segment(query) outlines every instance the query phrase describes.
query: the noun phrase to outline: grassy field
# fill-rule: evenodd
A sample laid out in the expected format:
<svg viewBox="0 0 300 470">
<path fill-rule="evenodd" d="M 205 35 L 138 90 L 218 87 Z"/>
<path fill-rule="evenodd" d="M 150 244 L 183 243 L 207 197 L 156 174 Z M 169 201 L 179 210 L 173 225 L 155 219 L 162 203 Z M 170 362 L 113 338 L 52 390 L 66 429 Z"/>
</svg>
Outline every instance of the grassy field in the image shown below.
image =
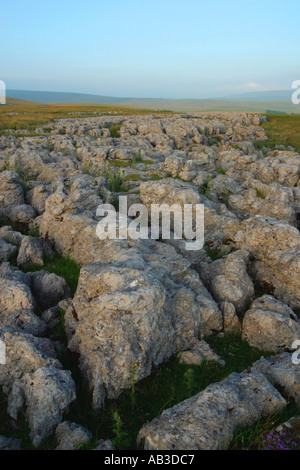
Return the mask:
<svg viewBox="0 0 300 470">
<path fill-rule="evenodd" d="M 263 124 L 262 126 L 265 130 L 269 138 L 268 142 L 264 141 L 259 141 L 255 143 L 256 148 L 262 148 L 266 146 L 273 149 L 278 145 L 284 145 L 286 149 L 289 146 L 293 146 L 296 150 L 296 151 L 300 152 L 300 115 L 282 115 L 272 114 L 268 115 L 268 122 Z"/>
<path fill-rule="evenodd" d="M 300 107 L 293 104 L 291 100 L 293 90 L 251 93 L 224 98 L 206 99 L 175 99 L 153 98 L 123 98 L 76 93 L 50 92 L 15 90 L 7 90 L 7 96 L 37 103 L 60 103 L 65 104 L 70 103 L 96 104 L 100 104 L 108 106 L 112 105 L 117 106 L 159 110 L 169 110 L 177 112 L 191 112 L 232 111 L 241 111 L 265 113 L 272 111 L 290 113 L 300 113 Z"/>
<path fill-rule="evenodd" d="M 31 132 L 37 128 L 52 122 L 56 119 L 66 119 L 86 117 L 92 117 L 100 115 L 125 115 L 148 114 L 158 114 L 156 110 L 138 108 L 113 105 L 74 104 L 40 104 L 9 98 L 6 105 L 0 106 L 0 134 L 5 132 L 7 129 L 20 130 L 27 130 Z M 173 112 L 162 109 L 159 114 L 168 114 Z"/>
<path fill-rule="evenodd" d="M 99 116 L 149 114 L 172 114 L 175 112 L 164 110 L 160 111 L 140 108 L 111 105 L 73 104 L 40 104 L 9 98 L 6 106 L 0 106 L 0 135 L 5 134 L 8 129 L 19 130 L 26 130 L 30 133 L 39 127 L 47 125 L 57 119 L 66 119 Z M 267 114 L 268 122 L 262 125 L 266 132 L 269 138 L 267 146 L 274 149 L 277 145 L 283 145 L 287 148 L 291 144 L 299 153 L 300 149 L 300 115 L 293 115 Z M 254 144 L 259 149 L 267 145 L 265 141 L 259 141 Z"/>
</svg>

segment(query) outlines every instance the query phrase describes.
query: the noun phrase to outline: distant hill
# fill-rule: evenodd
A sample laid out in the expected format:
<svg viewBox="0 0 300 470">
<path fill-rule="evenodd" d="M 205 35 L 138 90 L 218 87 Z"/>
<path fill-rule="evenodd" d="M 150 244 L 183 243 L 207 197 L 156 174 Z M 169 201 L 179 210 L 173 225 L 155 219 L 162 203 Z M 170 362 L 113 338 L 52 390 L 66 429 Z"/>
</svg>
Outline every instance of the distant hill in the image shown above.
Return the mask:
<svg viewBox="0 0 300 470">
<path fill-rule="evenodd" d="M 7 97 L 6 99 L 6 103 L 7 105 L 16 106 L 25 106 L 23 105 L 30 106 L 35 106 L 38 104 L 35 102 L 31 102 L 26 100 L 16 99 L 18 98 Z"/>
<path fill-rule="evenodd" d="M 291 102 L 291 98 L 293 91 L 291 90 L 281 90 L 275 91 L 277 90 L 273 91 L 261 91 L 245 93 L 243 94 L 233 95 L 226 97 L 226 99 L 231 100 L 249 100 L 254 101 L 252 100 L 259 101 L 280 101 Z"/>
<path fill-rule="evenodd" d="M 257 112 L 264 113 L 268 110 L 273 110 L 277 112 L 300 113 L 300 105 L 296 106 L 292 104 L 291 99 L 292 92 L 288 91 L 254 92 L 241 95 L 234 95 L 229 98 L 219 99 L 182 99 L 178 100 L 154 98 L 123 98 L 77 93 L 72 93 L 41 91 L 17 90 L 11 90 L 7 89 L 7 96 L 13 98 L 37 103 L 54 104 L 108 104 L 160 110 L 166 110 L 182 112 L 239 111 Z"/>
<path fill-rule="evenodd" d="M 119 98 L 104 96 L 88 94 L 79 93 L 59 92 L 37 91 L 23 90 L 11 90 L 7 89 L 6 93 L 9 97 L 33 102 L 37 103 L 56 104 L 121 104 L 127 100 L 126 98 Z"/>
</svg>

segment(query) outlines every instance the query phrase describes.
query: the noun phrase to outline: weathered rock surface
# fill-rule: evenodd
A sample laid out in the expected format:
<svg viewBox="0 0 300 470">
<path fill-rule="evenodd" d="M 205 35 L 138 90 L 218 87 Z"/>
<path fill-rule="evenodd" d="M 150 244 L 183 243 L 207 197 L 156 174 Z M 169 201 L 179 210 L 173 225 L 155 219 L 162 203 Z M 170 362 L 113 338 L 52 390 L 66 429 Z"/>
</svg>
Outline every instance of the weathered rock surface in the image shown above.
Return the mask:
<svg viewBox="0 0 300 470">
<path fill-rule="evenodd" d="M 241 331 L 241 324 L 239 319 L 236 313 L 236 310 L 233 304 L 228 302 L 222 302 L 220 306 L 223 316 L 223 325 L 224 333 L 235 334 L 239 334 Z"/>
<path fill-rule="evenodd" d="M 24 235 L 19 232 L 15 231 L 11 226 L 4 226 L 0 228 L 0 238 L 8 243 L 19 247 L 24 237 Z"/>
<path fill-rule="evenodd" d="M 20 439 L 10 438 L 8 438 L 4 436 L 0 436 L 0 450 L 20 450 L 22 442 Z"/>
<path fill-rule="evenodd" d="M 266 217 L 256 216 L 241 223 L 235 230 L 228 234 L 238 248 L 242 248 L 247 250 L 252 254 L 253 258 L 250 268 L 251 274 L 256 281 L 272 290 L 275 296 L 293 308 L 298 308 L 300 305 L 300 279 L 298 274 L 300 270 L 300 238 L 299 231 L 285 222 L 279 222 L 278 220 Z"/>
<path fill-rule="evenodd" d="M 32 286 L 32 292 L 39 307 L 43 310 L 52 306 L 57 305 L 59 301 L 70 296 L 71 291 L 64 278 L 61 277 L 55 274 L 44 271 L 39 271 L 31 274 Z"/>
<path fill-rule="evenodd" d="M 37 214 L 36 210 L 30 205 L 26 204 L 25 204 L 14 206 L 10 209 L 9 214 L 9 218 L 12 222 L 19 223 L 28 224 L 36 218 Z"/>
<path fill-rule="evenodd" d="M 221 360 L 219 356 L 214 352 L 206 341 L 202 340 L 194 344 L 192 349 L 186 351 L 182 351 L 179 355 L 180 359 L 180 363 L 188 364 L 193 365 L 200 365 L 204 361 L 215 361 L 221 364 L 221 365 L 225 365 L 225 362 Z"/>
<path fill-rule="evenodd" d="M 21 185 L 18 173 L 11 171 L 5 171 L 0 174 L 0 207 L 5 215 L 7 216 L 9 212 L 10 208 L 17 206 L 24 203 L 24 196 L 23 189 Z"/>
<path fill-rule="evenodd" d="M 300 406 L 300 370 L 299 365 L 293 364 L 292 358 L 292 354 L 288 353 L 284 353 L 274 356 L 260 359 L 259 361 L 255 362 L 251 369 L 252 372 L 256 372 L 264 374 L 268 379 L 277 389 L 281 390 L 281 393 L 287 398 L 293 398 L 297 405 Z"/>
<path fill-rule="evenodd" d="M 75 423 L 72 423 L 68 421 L 64 421 L 64 422 L 58 425 L 55 432 L 58 441 L 58 445 L 55 450 L 75 450 L 81 445 L 86 444 L 92 439 L 92 434 L 86 429 L 82 426 Z"/>
<path fill-rule="evenodd" d="M 166 410 L 157 418 L 142 427 L 138 436 L 138 442 L 145 450 L 213 450 L 224 449 L 231 441 L 237 428 L 241 427 L 250 426 L 263 417 L 276 412 L 285 406 L 286 401 L 264 376 L 258 373 L 244 374 L 233 373 L 222 382 L 211 385 L 197 395 L 180 403 L 172 408 Z"/>
<path fill-rule="evenodd" d="M 36 304 L 30 288 L 26 282 L 26 280 L 16 276 L 11 278 L 4 276 L 2 276 L 0 271 L 0 290 L 1 294 L 0 299 L 0 327 L 10 327 L 14 329 L 20 329 L 40 337 L 45 331 L 46 325 L 36 314 Z"/>
<path fill-rule="evenodd" d="M 131 385 L 133 368 L 137 381 L 148 376 L 153 368 L 181 351 L 187 362 L 200 363 L 202 359 L 218 358 L 204 346 L 203 336 L 221 332 L 234 333 L 241 331 L 240 319 L 246 311 L 243 323 L 243 337 L 251 344 L 276 353 L 290 349 L 293 341 L 299 338 L 299 321 L 291 310 L 300 308 L 299 260 L 300 246 L 300 155 L 291 149 L 268 150 L 267 136 L 260 126 L 267 119 L 254 113 L 216 113 L 183 115 L 95 116 L 85 118 L 60 120 L 36 130 L 37 136 L 18 137 L 13 130 L 0 138 L 0 330 L 7 343 L 9 368 L 1 369 L 0 380 L 9 403 L 9 413 L 14 417 L 21 410 L 28 414 L 32 438 L 35 445 L 54 431 L 75 395 L 75 385 L 68 371 L 64 371 L 55 356 L 60 344 L 50 340 L 60 319 L 60 308 L 66 311 L 65 322 L 69 348 L 78 355 L 80 368 L 87 382 L 95 408 L 102 408 L 106 398 L 114 398 Z M 250 424 L 283 406 L 283 401 L 264 377 L 247 373 L 231 376 L 220 384 L 215 384 L 194 398 L 195 407 L 185 403 L 177 405 L 184 414 L 157 419 L 164 424 L 156 441 L 149 430 L 149 446 L 178 445 L 184 448 L 209 448 L 224 447 L 237 427 Z M 119 189 L 127 195 L 129 204 L 143 202 L 149 209 L 151 204 L 204 204 L 206 249 L 199 252 L 186 251 L 185 240 L 99 240 L 96 233 L 97 222 L 96 209 L 102 202 L 115 204 Z M 52 255 L 52 248 L 62 256 L 69 256 L 82 267 L 78 288 L 72 303 L 64 280 L 53 274 L 43 272 L 26 274 L 10 265 L 17 258 L 18 267 L 27 271 L 34 265 L 44 266 L 44 260 Z M 278 355 L 267 364 L 254 365 L 285 395 L 298 400 L 298 377 L 294 366 L 289 370 L 289 356 Z M 254 298 L 254 285 L 273 295 L 256 300 L 247 311 Z M 264 151 L 257 151 L 253 142 L 258 139 L 266 141 Z M 110 441 L 99 441 L 99 449 L 114 449 Z M 70 423 L 70 433 L 77 434 L 77 425 Z"/>
<path fill-rule="evenodd" d="M 266 295 L 254 301 L 250 309 L 247 311 L 243 320 L 242 331 L 242 336 L 250 345 L 266 351 L 276 352 L 280 352 L 284 350 L 292 350 L 292 343 L 300 337 L 300 322 L 292 310 L 286 305 L 270 296 Z"/>
<path fill-rule="evenodd" d="M 43 266 L 45 256 L 51 257 L 53 253 L 51 247 L 41 238 L 27 236 L 23 238 L 21 243 L 17 259 L 17 263 L 19 267 L 28 268 L 36 266 Z"/>
<path fill-rule="evenodd" d="M 17 419 L 18 414 L 21 410 L 25 412 L 28 418 L 31 431 L 30 435 L 35 446 L 51 434 L 62 419 L 63 413 L 67 411 L 70 404 L 75 398 L 75 385 L 70 372 L 63 370 L 61 364 L 56 358 L 56 353 L 51 340 L 44 338 L 38 338 L 29 334 L 7 328 L 3 328 L 0 335 L 6 346 L 6 364 L 0 367 L 0 383 L 8 399 L 8 413 L 12 418 Z"/>
<path fill-rule="evenodd" d="M 210 200 L 199 192 L 193 184 L 167 178 L 160 181 L 151 181 L 145 182 L 140 185 L 140 199 L 151 213 L 151 204 L 166 204 L 170 206 L 177 204 L 183 209 L 185 204 L 194 204 L 204 204 L 204 217 L 205 221 L 204 230 L 206 240 L 216 240 L 221 241 L 224 237 L 224 231 L 236 221 L 234 214 L 230 213 L 226 207 Z"/>
<path fill-rule="evenodd" d="M 26 193 L 26 200 L 27 204 L 30 204 L 37 212 L 40 215 L 44 212 L 45 208 L 45 204 L 47 199 L 51 194 L 50 190 L 48 185 L 42 183 L 35 186 Z"/>
<path fill-rule="evenodd" d="M 80 354 L 79 364 L 88 381 L 93 397 L 93 403 L 96 409 L 102 407 L 105 397 L 113 398 L 119 395 L 121 390 L 130 386 L 132 367 L 139 363 L 135 379 L 139 380 L 150 374 L 152 367 L 161 363 L 180 350 L 193 346 L 200 334 L 207 334 L 212 330 L 220 330 L 222 326 L 222 318 L 221 313 L 193 270 L 189 270 L 189 263 L 183 261 L 172 247 L 153 243 L 149 246 L 142 244 L 140 253 L 137 246 L 114 254 L 111 259 L 112 265 L 105 266 L 100 262 L 81 268 L 79 283 L 73 302 L 73 307 L 68 310 L 65 317 L 65 323 L 69 338 L 69 349 Z M 168 265 L 163 261 L 168 258 Z"/>
<path fill-rule="evenodd" d="M 236 251 L 223 258 L 212 263 L 200 263 L 199 272 L 201 278 L 212 294 L 215 299 L 218 303 L 227 302 L 233 304 L 238 314 L 242 314 L 251 301 L 254 299 L 254 286 L 252 280 L 247 272 L 247 253 L 240 252 Z"/>
<path fill-rule="evenodd" d="M 0 263 L 4 262 L 9 261 L 10 258 L 18 252 L 17 248 L 13 245 L 9 243 L 4 239 L 0 238 Z"/>
<path fill-rule="evenodd" d="M 8 398 L 8 413 L 16 420 L 19 411 L 25 408 L 31 430 L 30 435 L 35 446 L 39 444 L 47 437 L 51 434 L 57 425 L 62 419 L 63 413 L 67 412 L 70 404 L 75 398 L 75 385 L 71 376 L 71 372 L 58 369 L 52 366 L 40 368 L 31 373 L 24 374 L 21 380 L 14 382 L 11 393 Z"/>
<path fill-rule="evenodd" d="M 102 439 L 98 441 L 98 445 L 97 446 L 94 450 L 107 450 L 105 451 L 111 450 L 115 450 L 115 446 L 113 444 L 110 440 L 104 440 Z"/>
</svg>

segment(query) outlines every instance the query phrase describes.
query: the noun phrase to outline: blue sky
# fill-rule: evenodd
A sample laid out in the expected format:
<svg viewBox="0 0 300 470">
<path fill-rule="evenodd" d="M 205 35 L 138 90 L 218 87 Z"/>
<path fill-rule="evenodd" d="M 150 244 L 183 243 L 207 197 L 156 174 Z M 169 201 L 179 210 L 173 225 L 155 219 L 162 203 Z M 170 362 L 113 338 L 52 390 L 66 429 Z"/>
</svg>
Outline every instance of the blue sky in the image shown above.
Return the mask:
<svg viewBox="0 0 300 470">
<path fill-rule="evenodd" d="M 246 92 L 273 89 L 290 89 L 292 81 L 300 78 L 300 30 L 299 26 L 300 0 L 238 0 L 205 0 L 71 0 L 0 0 L 1 29 L 0 34 L 0 79 L 5 81 L 8 88 L 35 90 L 80 92 L 122 97 L 192 98 L 217 97 Z"/>
</svg>

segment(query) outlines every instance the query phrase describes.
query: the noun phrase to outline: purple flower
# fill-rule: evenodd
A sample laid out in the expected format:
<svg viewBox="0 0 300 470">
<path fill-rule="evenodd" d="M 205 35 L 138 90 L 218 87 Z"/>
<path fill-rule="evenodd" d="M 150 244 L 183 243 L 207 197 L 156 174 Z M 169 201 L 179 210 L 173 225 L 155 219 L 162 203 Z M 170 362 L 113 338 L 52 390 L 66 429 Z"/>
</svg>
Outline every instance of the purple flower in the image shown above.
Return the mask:
<svg viewBox="0 0 300 470">
<path fill-rule="evenodd" d="M 292 450 L 297 447 L 297 443 L 296 443 L 284 438 L 286 435 L 286 433 L 280 432 L 280 434 L 277 434 L 272 432 L 268 434 L 266 438 L 263 442 L 265 450 Z"/>
</svg>

